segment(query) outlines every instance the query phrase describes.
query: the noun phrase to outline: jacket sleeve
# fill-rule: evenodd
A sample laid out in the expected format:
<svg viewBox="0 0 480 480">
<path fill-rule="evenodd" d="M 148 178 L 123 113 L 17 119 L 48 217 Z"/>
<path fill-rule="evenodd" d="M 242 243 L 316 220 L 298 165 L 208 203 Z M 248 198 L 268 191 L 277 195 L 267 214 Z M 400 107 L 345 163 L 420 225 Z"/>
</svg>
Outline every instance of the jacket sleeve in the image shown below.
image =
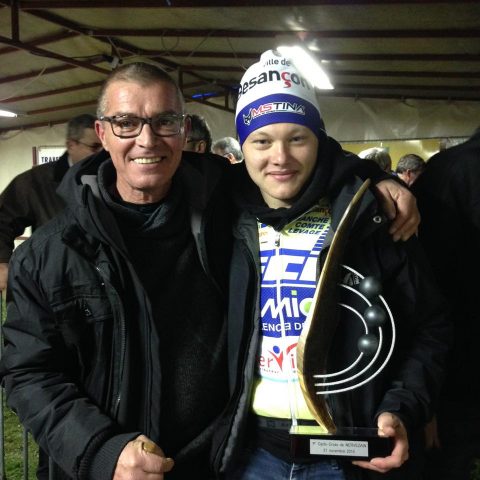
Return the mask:
<svg viewBox="0 0 480 480">
<path fill-rule="evenodd" d="M 345 152 L 345 160 L 351 162 L 355 165 L 355 172 L 362 180 L 371 179 L 372 183 L 376 184 L 384 180 L 394 180 L 401 184 L 403 184 L 396 176 L 382 170 L 377 163 L 372 160 L 365 159 L 361 159 L 354 154 L 349 152 Z"/>
<path fill-rule="evenodd" d="M 421 427 L 430 419 L 440 392 L 445 371 L 447 355 L 451 345 L 452 327 L 448 319 L 449 307 L 439 292 L 430 267 L 416 237 L 406 242 L 392 243 L 389 238 L 385 239 L 390 245 L 390 252 L 394 252 L 393 256 L 389 255 L 387 260 L 379 254 L 385 270 L 389 272 L 389 278 L 385 279 L 385 297 L 392 311 L 397 331 L 397 339 L 388 378 L 389 385 L 377 411 L 377 416 L 383 412 L 391 412 L 400 417 L 408 429 L 415 429 Z M 379 252 L 389 250 L 379 246 Z"/>
<path fill-rule="evenodd" d="M 32 434 L 35 440 L 72 479 L 82 479 L 97 480 L 111 478 L 119 455 L 126 444 L 140 433 L 123 433 L 116 423 L 95 404 L 77 384 L 75 376 L 75 369 L 69 368 L 70 358 L 55 322 L 53 313 L 45 297 L 38 279 L 30 272 L 35 272 L 24 257 L 17 255 L 18 249 L 12 258 L 9 281 L 11 296 L 7 311 L 7 320 L 4 326 L 5 348 L 0 365 L 0 376 L 6 391 L 8 404 L 18 415 L 21 422 Z"/>
<path fill-rule="evenodd" d="M 14 240 L 24 232 L 25 228 L 33 224 L 33 213 L 30 207 L 30 203 L 24 192 L 29 189 L 24 176 L 21 175 L 13 179 L 0 196 L 0 263 L 8 263 L 14 248 Z"/>
</svg>

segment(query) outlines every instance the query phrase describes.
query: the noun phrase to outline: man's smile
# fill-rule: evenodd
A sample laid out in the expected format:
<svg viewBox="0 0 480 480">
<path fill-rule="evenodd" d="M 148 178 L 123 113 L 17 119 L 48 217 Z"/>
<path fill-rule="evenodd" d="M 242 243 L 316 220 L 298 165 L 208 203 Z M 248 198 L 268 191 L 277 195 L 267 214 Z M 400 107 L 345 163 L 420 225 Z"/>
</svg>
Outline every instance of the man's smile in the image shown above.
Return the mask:
<svg viewBox="0 0 480 480">
<path fill-rule="evenodd" d="M 162 159 L 164 157 L 139 157 L 133 159 L 134 163 L 139 164 L 148 164 L 159 163 Z"/>
</svg>

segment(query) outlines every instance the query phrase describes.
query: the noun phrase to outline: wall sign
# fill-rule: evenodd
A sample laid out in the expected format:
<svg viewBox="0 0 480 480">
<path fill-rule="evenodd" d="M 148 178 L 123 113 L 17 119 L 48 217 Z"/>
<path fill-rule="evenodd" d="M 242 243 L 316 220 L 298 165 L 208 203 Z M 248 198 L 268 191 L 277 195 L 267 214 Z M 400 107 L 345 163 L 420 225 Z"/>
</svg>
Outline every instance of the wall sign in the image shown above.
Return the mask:
<svg viewBox="0 0 480 480">
<path fill-rule="evenodd" d="M 35 166 L 55 161 L 64 153 L 66 149 L 65 146 L 40 146 L 36 147 L 33 147 L 33 165 Z"/>
</svg>

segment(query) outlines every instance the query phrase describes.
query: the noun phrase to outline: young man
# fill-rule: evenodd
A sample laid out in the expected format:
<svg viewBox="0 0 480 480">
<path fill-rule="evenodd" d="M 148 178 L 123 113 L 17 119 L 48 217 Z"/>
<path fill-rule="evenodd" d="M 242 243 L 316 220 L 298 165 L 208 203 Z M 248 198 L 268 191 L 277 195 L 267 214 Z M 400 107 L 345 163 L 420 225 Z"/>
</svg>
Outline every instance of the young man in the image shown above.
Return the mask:
<svg viewBox="0 0 480 480">
<path fill-rule="evenodd" d="M 363 168 L 364 160 L 347 159 L 339 144 L 326 135 L 313 88 L 296 70 L 289 59 L 271 51 L 263 54 L 259 62 L 248 69 L 241 82 L 236 121 L 246 169 L 237 184 L 236 203 L 240 213 L 234 229 L 235 241 L 231 269 L 229 319 L 229 363 L 232 399 L 219 432 L 220 443 L 215 457 L 217 470 L 228 479 L 257 480 L 362 478 L 372 472 L 392 472 L 384 478 L 418 479 L 416 441 L 429 417 L 441 380 L 449 330 L 442 311 L 443 303 L 431 282 L 415 238 L 406 243 L 394 243 L 388 232 L 388 226 L 371 192 L 367 193 L 357 217 L 342 262 L 365 276 L 374 276 L 380 279 L 397 328 L 398 338 L 393 357 L 386 368 L 367 384 L 351 391 L 328 396 L 327 403 L 334 422 L 339 427 L 378 427 L 395 442 L 390 456 L 352 463 L 312 457 L 299 462 L 291 457 L 289 431 L 293 421 L 312 423 L 313 417 L 300 390 L 295 360 L 296 348 L 307 310 L 301 307 L 310 301 L 332 236 L 347 205 L 361 183 L 356 173 Z M 336 335 L 354 349 L 362 326 L 345 329 L 340 319 Z M 328 365 L 343 366 L 348 352 L 332 348 L 329 352 Z"/>
</svg>

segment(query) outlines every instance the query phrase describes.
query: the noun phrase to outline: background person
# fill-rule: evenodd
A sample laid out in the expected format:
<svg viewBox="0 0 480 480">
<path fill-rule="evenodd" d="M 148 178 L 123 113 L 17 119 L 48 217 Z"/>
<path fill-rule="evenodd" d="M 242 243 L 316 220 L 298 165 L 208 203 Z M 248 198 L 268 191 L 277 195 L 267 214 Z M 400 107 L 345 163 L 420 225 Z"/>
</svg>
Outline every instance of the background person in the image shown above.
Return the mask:
<svg viewBox="0 0 480 480">
<path fill-rule="evenodd" d="M 480 351 L 478 344 L 480 337 L 480 310 L 478 304 L 478 274 L 480 265 L 480 129 L 468 141 L 440 152 L 429 159 L 422 174 L 413 186 L 413 191 L 417 197 L 422 219 L 419 229 L 419 238 L 432 265 L 442 292 L 449 301 L 452 308 L 450 317 L 454 326 L 454 343 L 447 366 L 447 374 L 436 412 L 436 422 L 431 423 L 426 442 L 431 449 L 424 473 L 425 480 L 470 480 L 475 457 L 480 460 L 480 383 L 478 372 L 480 361 Z"/>
<path fill-rule="evenodd" d="M 189 151 L 199 153 L 210 153 L 212 145 L 212 137 L 210 128 L 204 117 L 194 114 L 189 115 L 191 128 L 184 147 L 184 151 Z"/>
<path fill-rule="evenodd" d="M 383 148 L 377 147 L 374 147 L 364 150 L 358 154 L 359 157 L 364 159 L 371 160 L 378 164 L 381 169 L 386 172 L 390 173 L 392 169 L 392 161 L 390 156 L 387 150 Z"/>
<path fill-rule="evenodd" d="M 399 159 L 395 172 L 400 179 L 403 180 L 408 187 L 411 187 L 421 174 L 424 170 L 426 165 L 425 161 L 419 156 L 415 154 L 406 154 Z"/>
<path fill-rule="evenodd" d="M 218 155 L 223 156 L 227 158 L 231 164 L 239 163 L 243 161 L 243 154 L 240 145 L 236 139 L 232 137 L 224 137 L 217 140 L 213 143 L 212 152 Z"/>
<path fill-rule="evenodd" d="M 57 187 L 70 166 L 95 152 L 99 151 L 102 147 L 94 129 L 95 116 L 84 114 L 73 118 L 67 123 L 66 142 L 66 151 L 58 160 L 34 167 L 16 176 L 5 189 L 0 196 L 0 292 L 6 288 L 8 273 L 8 263 L 13 251 L 15 239 L 23 233 L 26 228 L 31 226 L 33 231 L 41 225 L 45 223 L 64 208 L 64 202 L 56 193 Z"/>
<path fill-rule="evenodd" d="M 352 234 L 342 262 L 366 276 L 373 275 L 379 278 L 384 287 L 383 293 L 393 313 L 397 330 L 397 344 L 388 367 L 361 387 L 344 394 L 330 395 L 327 400 L 334 422 L 338 427 L 378 427 L 395 441 L 391 456 L 353 463 L 331 459 L 293 459 L 290 452 L 289 428 L 294 420 L 309 424 L 315 423 L 300 390 L 295 363 L 296 347 L 306 314 L 301 308 L 293 308 L 312 298 L 319 272 L 332 236 L 346 207 L 361 183 L 356 175 L 364 166 L 363 160 L 346 157 L 340 145 L 326 135 L 314 90 L 288 59 L 269 50 L 243 76 L 236 114 L 236 125 L 245 160 L 243 176 L 235 185 L 234 195 L 239 212 L 234 228 L 235 241 L 230 272 L 229 335 L 229 367 L 233 397 L 220 428 L 216 467 L 230 480 L 335 479 L 368 478 L 372 472 L 384 473 L 384 478 L 420 479 L 418 444 L 440 386 L 448 342 L 449 329 L 442 309 L 444 305 L 425 266 L 425 261 L 415 237 L 405 244 L 393 242 L 388 233 L 388 223 L 380 218 L 373 192 L 367 193 L 352 229 Z M 345 328 L 341 317 L 328 361 L 332 372 L 349 366 L 349 355 L 363 331 L 362 321 Z M 267 114 L 254 116 L 255 112 L 267 111 L 264 105 L 277 106 Z M 298 78 L 286 87 L 281 78 Z M 258 78 L 269 79 L 262 82 L 251 82 Z"/>
</svg>

